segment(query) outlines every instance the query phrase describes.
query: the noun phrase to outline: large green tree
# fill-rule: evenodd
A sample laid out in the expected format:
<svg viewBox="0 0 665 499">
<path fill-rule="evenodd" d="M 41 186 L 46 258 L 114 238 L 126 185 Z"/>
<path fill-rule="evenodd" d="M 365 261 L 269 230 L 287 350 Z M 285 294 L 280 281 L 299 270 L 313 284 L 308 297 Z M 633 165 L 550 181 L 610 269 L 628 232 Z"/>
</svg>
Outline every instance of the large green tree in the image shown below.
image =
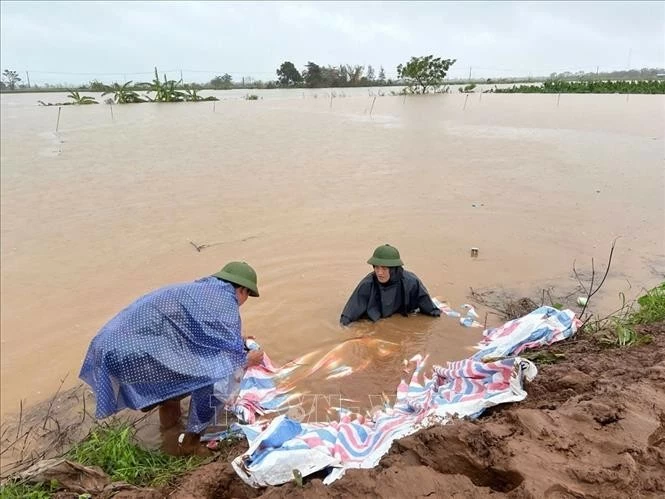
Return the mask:
<svg viewBox="0 0 665 499">
<path fill-rule="evenodd" d="M 232 76 L 226 73 L 222 76 L 217 76 L 212 79 L 210 83 L 213 88 L 218 89 L 230 89 L 233 87 Z"/>
<path fill-rule="evenodd" d="M 17 83 L 21 81 L 21 79 L 18 75 L 18 72 L 11 70 L 5 70 L 2 74 L 2 76 L 5 80 L 8 88 L 11 90 L 15 89 Z"/>
<path fill-rule="evenodd" d="M 309 61 L 306 66 L 306 68 L 303 72 L 303 77 L 305 82 L 308 87 L 314 87 L 321 86 L 323 79 L 322 68 L 318 65 L 313 62 Z"/>
<path fill-rule="evenodd" d="M 289 86 L 297 84 L 303 81 L 303 77 L 302 76 L 293 63 L 289 61 L 286 61 L 281 64 L 280 68 L 276 72 L 280 85 Z"/>
<path fill-rule="evenodd" d="M 404 65 L 400 64 L 397 68 L 398 77 L 402 79 L 417 93 L 427 93 L 428 89 L 435 89 L 442 85 L 448 70 L 456 61 L 455 59 L 443 59 L 439 57 L 436 58 L 432 55 L 420 57 L 412 57 L 411 60 Z"/>
</svg>

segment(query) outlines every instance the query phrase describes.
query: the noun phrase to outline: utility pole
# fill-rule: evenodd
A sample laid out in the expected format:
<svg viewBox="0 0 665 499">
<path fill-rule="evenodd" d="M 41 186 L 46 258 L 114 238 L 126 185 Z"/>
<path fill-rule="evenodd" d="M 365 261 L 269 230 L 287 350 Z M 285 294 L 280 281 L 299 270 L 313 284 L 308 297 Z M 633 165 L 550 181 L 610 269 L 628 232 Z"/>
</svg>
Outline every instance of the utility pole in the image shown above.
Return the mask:
<svg viewBox="0 0 665 499">
<path fill-rule="evenodd" d="M 180 72 L 180 81 L 183 82 L 183 73 L 181 69 Z"/>
<path fill-rule="evenodd" d="M 29 88 L 31 87 L 30 82 L 29 73 L 30 72 L 26 71 L 27 86 Z"/>
<path fill-rule="evenodd" d="M 470 65 L 469 72 L 469 78 L 468 76 L 469 84 L 471 80 L 472 68 Z"/>
</svg>

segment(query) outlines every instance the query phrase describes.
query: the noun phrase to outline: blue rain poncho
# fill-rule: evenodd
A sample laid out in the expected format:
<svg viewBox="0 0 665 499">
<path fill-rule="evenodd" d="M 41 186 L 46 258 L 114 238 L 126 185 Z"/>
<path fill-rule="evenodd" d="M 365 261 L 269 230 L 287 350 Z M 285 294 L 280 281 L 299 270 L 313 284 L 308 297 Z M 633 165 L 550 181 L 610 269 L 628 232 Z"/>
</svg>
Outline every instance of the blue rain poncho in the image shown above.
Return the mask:
<svg viewBox="0 0 665 499">
<path fill-rule="evenodd" d="M 220 401 L 213 397 L 213 385 L 220 380 L 224 380 L 246 364 L 246 353 L 241 333 L 239 306 L 233 286 L 214 277 L 207 277 L 193 282 L 164 287 L 141 297 L 119 313 L 104 326 L 92 340 L 80 373 L 80 378 L 91 386 L 96 398 L 96 418 L 105 418 L 125 408 L 143 409 L 170 399 L 192 395 L 187 430 L 196 433 L 203 431 L 213 418 Z"/>
</svg>

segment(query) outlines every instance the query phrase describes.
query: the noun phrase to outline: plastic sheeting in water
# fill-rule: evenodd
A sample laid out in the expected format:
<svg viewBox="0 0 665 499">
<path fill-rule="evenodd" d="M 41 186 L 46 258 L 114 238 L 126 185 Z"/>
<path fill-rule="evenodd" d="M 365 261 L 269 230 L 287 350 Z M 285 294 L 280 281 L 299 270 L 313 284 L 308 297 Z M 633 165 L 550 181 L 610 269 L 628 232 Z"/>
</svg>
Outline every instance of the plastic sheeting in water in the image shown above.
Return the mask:
<svg viewBox="0 0 665 499">
<path fill-rule="evenodd" d="M 486 408 L 503 403 L 521 401 L 528 395 L 523 388 L 523 380 L 532 380 L 538 372 L 533 363 L 515 355 L 525 350 L 560 341 L 573 335 L 579 326 L 579 322 L 571 310 L 560 311 L 550 307 L 540 307 L 524 317 L 508 322 L 500 327 L 487 330 L 476 354 L 464 360 L 447 363 L 446 367 L 434 365 L 429 377 L 422 374 L 427 356 L 416 355 L 410 361 L 415 368 L 410 380 L 402 380 L 397 389 L 396 402 L 374 412 L 370 417 L 349 413 L 340 408 L 340 420 L 326 423 L 305 423 L 281 415 L 267 423 L 241 426 L 250 445 L 248 450 L 232 462 L 235 471 L 248 484 L 255 487 L 281 484 L 293 479 L 293 471 L 297 470 L 304 476 L 325 469 L 330 469 L 324 483 L 328 484 L 342 476 L 348 468 L 373 468 L 389 449 L 393 441 L 435 424 L 445 424 L 454 417 L 478 417 Z M 260 395 L 257 391 L 253 402 L 260 407 Z M 252 377 L 252 373 L 249 369 L 246 376 Z"/>
</svg>

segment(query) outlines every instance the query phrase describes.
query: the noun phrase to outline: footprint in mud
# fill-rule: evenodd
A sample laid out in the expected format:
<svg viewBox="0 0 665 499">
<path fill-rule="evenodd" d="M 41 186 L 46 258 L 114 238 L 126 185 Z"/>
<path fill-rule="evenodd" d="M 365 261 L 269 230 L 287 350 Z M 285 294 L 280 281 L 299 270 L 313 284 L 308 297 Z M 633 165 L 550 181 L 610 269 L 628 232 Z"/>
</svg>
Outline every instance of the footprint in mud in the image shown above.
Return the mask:
<svg viewBox="0 0 665 499">
<path fill-rule="evenodd" d="M 465 474 L 476 486 L 487 487 L 498 492 L 509 492 L 518 487 L 524 480 L 524 476 L 517 471 L 500 469 L 490 467 L 486 468 L 482 467 L 478 462 L 469 462 L 465 463 L 462 461 L 462 467 L 459 471 L 462 473 L 453 472 L 453 474 Z"/>
<path fill-rule="evenodd" d="M 497 492 L 509 492 L 521 485 L 525 477 L 518 471 L 496 467 L 494 463 L 504 461 L 500 448 L 501 444 L 494 435 L 488 433 L 466 428 L 462 424 L 446 428 L 443 432 L 433 428 L 427 432 L 409 437 L 397 443 L 400 454 L 398 460 L 409 461 L 412 466 L 416 460 L 442 474 L 453 475 L 463 475 L 469 478 L 475 486 L 487 487 Z"/>
<path fill-rule="evenodd" d="M 624 418 L 625 407 L 621 404 L 613 401 L 607 400 L 607 404 L 596 401 L 584 401 L 578 404 L 578 408 L 583 412 L 592 417 L 594 421 L 601 425 L 603 427 L 618 422 Z"/>
</svg>

